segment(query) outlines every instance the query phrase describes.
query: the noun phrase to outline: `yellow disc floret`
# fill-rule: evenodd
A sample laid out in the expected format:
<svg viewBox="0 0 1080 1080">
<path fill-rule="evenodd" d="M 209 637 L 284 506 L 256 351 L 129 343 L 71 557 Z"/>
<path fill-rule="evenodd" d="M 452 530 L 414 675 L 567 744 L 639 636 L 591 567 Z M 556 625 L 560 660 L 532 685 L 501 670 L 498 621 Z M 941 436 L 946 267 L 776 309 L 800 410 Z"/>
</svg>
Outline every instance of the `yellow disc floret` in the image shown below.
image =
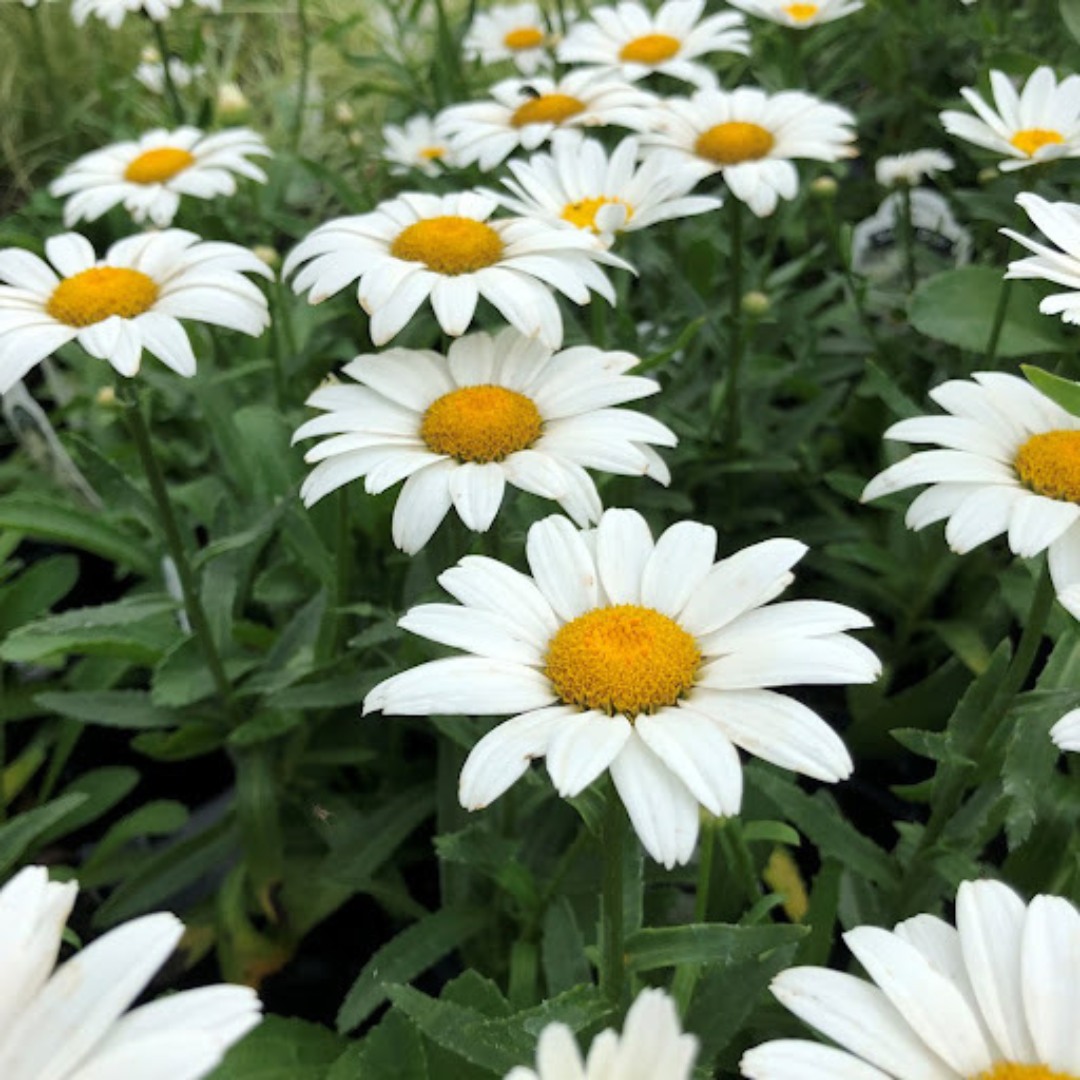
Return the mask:
<svg viewBox="0 0 1080 1080">
<path fill-rule="evenodd" d="M 530 124 L 543 123 L 560 124 L 583 112 L 586 107 L 585 103 L 570 95 L 558 93 L 551 93 L 532 98 L 517 108 L 511 118 L 512 127 L 520 127 Z"/>
<path fill-rule="evenodd" d="M 1038 494 L 1048 498 L 1080 504 L 1080 431 L 1056 430 L 1032 436 L 1021 446 L 1014 461 L 1014 466 L 1021 481 L 1026 487 Z"/>
<path fill-rule="evenodd" d="M 616 197 L 597 196 L 599 197 L 586 198 L 574 203 L 568 203 L 564 208 L 561 214 L 562 219 L 582 229 L 589 229 L 594 232 L 598 232 L 595 219 L 598 211 L 606 205 L 615 204 L 623 206 L 626 210 L 626 218 L 628 222 L 633 215 L 632 209 L 622 198 Z"/>
<path fill-rule="evenodd" d="M 970 1078 L 970 1080 L 1077 1080 L 1071 1074 L 1056 1072 L 1046 1065 L 1038 1064 L 1024 1064 L 1005 1061 L 995 1063 L 991 1068 Z"/>
<path fill-rule="evenodd" d="M 592 610 L 564 625 L 551 640 L 545 662 L 545 672 L 564 703 L 632 718 L 676 703 L 691 687 L 702 656 L 695 639 L 672 619 L 653 609 L 636 605 L 618 605 Z"/>
<path fill-rule="evenodd" d="M 532 27 L 525 27 L 512 30 L 505 35 L 504 44 L 507 48 L 516 51 L 537 48 L 543 44 L 545 36 L 542 30 Z"/>
<path fill-rule="evenodd" d="M 60 282 L 46 303 L 45 310 L 51 317 L 64 324 L 75 327 L 87 327 L 113 316 L 133 318 L 149 310 L 157 299 L 158 287 L 148 275 L 128 268 L 96 267 L 81 272 Z"/>
<path fill-rule="evenodd" d="M 651 65 L 657 65 L 672 58 L 678 54 L 682 43 L 678 38 L 662 33 L 654 33 L 635 38 L 626 44 L 619 53 L 621 61 Z"/>
<path fill-rule="evenodd" d="M 817 15 L 819 8 L 818 4 L 810 3 L 796 2 L 785 5 L 783 9 L 788 16 L 797 22 L 806 22 L 812 19 Z"/>
<path fill-rule="evenodd" d="M 501 461 L 514 452 L 526 449 L 538 439 L 542 432 L 542 419 L 534 402 L 524 395 L 500 386 L 485 384 L 457 389 L 438 398 L 424 413 L 420 433 L 426 444 L 433 452 L 450 456 L 460 461 L 483 464 Z"/>
<path fill-rule="evenodd" d="M 1064 142 L 1064 136 L 1055 130 L 1034 128 L 1019 131 L 1010 138 L 1011 144 L 1026 155 L 1032 156 L 1045 145 L 1060 144 Z"/>
<path fill-rule="evenodd" d="M 765 157 L 774 145 L 775 139 L 768 130 L 756 124 L 739 121 L 731 121 L 711 127 L 698 137 L 695 146 L 696 154 L 720 165 L 732 165 Z"/>
<path fill-rule="evenodd" d="M 182 149 L 163 147 L 144 152 L 130 162 L 125 171 L 124 178 L 132 182 L 142 184 L 162 183 L 169 180 L 195 163 L 196 159 L 190 152 Z"/>
<path fill-rule="evenodd" d="M 448 215 L 421 220 L 405 228 L 392 243 L 390 249 L 392 255 L 403 260 L 423 263 L 433 272 L 451 276 L 474 272 L 497 262 L 503 253 L 503 242 L 498 232 L 491 226 L 467 217 Z"/>
<path fill-rule="evenodd" d="M 446 147 L 442 146 L 430 146 L 421 148 L 418 153 L 419 158 L 429 161 L 440 160 L 446 155 Z"/>
</svg>

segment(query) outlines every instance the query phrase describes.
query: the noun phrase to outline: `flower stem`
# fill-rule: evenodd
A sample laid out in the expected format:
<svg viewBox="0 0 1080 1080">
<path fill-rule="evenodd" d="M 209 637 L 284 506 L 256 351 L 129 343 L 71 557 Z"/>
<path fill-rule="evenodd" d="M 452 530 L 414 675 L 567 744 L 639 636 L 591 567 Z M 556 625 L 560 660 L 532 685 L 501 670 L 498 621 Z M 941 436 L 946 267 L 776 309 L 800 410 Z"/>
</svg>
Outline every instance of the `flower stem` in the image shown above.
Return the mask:
<svg viewBox="0 0 1080 1080">
<path fill-rule="evenodd" d="M 293 120 L 292 143 L 293 154 L 298 153 L 301 139 L 307 102 L 308 84 L 310 75 L 311 49 L 307 17 L 306 0 L 296 0 L 296 18 L 299 43 L 299 77 L 296 101 L 296 112 Z"/>
<path fill-rule="evenodd" d="M 901 239 L 904 258 L 906 285 L 909 293 L 914 291 L 917 281 L 916 264 L 915 260 L 914 227 L 912 207 L 912 196 L 911 185 L 903 182 L 899 187 L 902 206 L 901 225 Z"/>
<path fill-rule="evenodd" d="M 156 20 L 151 20 L 162 64 L 164 86 L 174 120 L 179 126 L 185 122 L 185 111 L 177 88 L 174 81 L 169 61 L 171 57 L 163 24 Z"/>
<path fill-rule="evenodd" d="M 729 288 L 730 292 L 728 377 L 725 398 L 726 417 L 725 432 L 725 443 L 730 450 L 734 449 L 738 442 L 740 430 L 740 379 L 744 340 L 742 321 L 742 249 L 743 245 L 742 236 L 742 200 L 729 195 L 730 239 L 731 248 Z"/>
<path fill-rule="evenodd" d="M 711 818 L 703 822 L 699 846 L 698 876 L 696 885 L 694 922 L 699 925 L 707 921 L 717 828 L 720 824 Z M 679 966 L 673 979 L 671 991 L 681 1016 L 685 1017 L 689 1009 L 695 988 L 700 976 L 701 965 L 697 963 L 686 963 Z"/>
<path fill-rule="evenodd" d="M 993 371 L 1009 302 L 1012 286 L 1012 279 L 1004 278 L 994 313 L 994 317 L 984 359 L 985 368 Z"/>
<path fill-rule="evenodd" d="M 624 938 L 624 869 L 627 821 L 625 811 L 615 788 L 611 785 L 608 792 L 602 835 L 603 853 L 603 882 L 601 916 L 601 956 L 600 979 L 601 989 L 612 1002 L 621 1005 L 627 991 Z"/>
</svg>

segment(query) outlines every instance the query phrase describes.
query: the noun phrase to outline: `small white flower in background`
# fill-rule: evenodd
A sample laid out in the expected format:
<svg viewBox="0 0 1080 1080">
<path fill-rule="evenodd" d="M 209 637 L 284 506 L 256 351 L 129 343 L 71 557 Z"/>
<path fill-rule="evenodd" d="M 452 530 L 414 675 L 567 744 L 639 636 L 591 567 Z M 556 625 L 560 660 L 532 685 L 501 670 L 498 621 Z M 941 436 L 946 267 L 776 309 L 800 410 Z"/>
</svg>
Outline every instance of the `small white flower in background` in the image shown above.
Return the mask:
<svg viewBox="0 0 1080 1080">
<path fill-rule="evenodd" d="M 158 95 L 162 95 L 165 90 L 165 69 L 162 61 L 144 59 L 135 70 L 134 77 L 145 88 Z M 170 57 L 168 61 L 169 72 L 175 87 L 180 90 L 185 89 L 205 75 L 205 68 L 201 64 L 189 65 L 177 57 Z"/>
<path fill-rule="evenodd" d="M 477 164 L 483 171 L 491 170 L 517 149 L 535 150 L 561 128 L 576 127 L 616 126 L 637 130 L 646 130 L 652 123 L 650 112 L 656 105 L 655 97 L 635 87 L 624 79 L 599 75 L 594 71 L 577 70 L 566 74 L 557 81 L 547 77 L 505 80 L 490 88 L 491 100 L 451 106 L 440 115 L 451 137 L 453 149 L 462 165 Z"/>
<path fill-rule="evenodd" d="M 272 272 L 247 249 L 231 243 L 201 241 L 195 234 L 180 230 L 139 234 L 116 242 L 99 261 L 89 241 L 75 232 L 52 237 L 44 243 L 49 264 L 27 251 L 11 247 L 0 252 L 0 286 L 0 394 L 62 346 L 74 340 L 91 356 L 108 361 L 120 374 L 131 377 L 138 372 L 144 347 L 181 376 L 195 375 L 196 360 L 180 319 L 188 319 L 233 329 L 258 337 L 270 323 L 266 296 L 243 274 L 254 273 L 272 279 Z"/>
<path fill-rule="evenodd" d="M 486 532 L 501 506 L 507 483 L 560 504 L 582 526 L 598 521 L 603 508 L 587 468 L 669 482 L 669 471 L 651 445 L 675 446 L 677 437 L 664 425 L 642 413 L 613 407 L 660 392 L 656 381 L 627 374 L 640 360 L 631 354 L 580 346 L 557 353 L 507 327 L 494 338 L 482 332 L 454 341 L 447 356 L 431 351 L 399 349 L 358 357 L 343 369 L 352 383 L 321 387 L 307 401 L 326 412 L 299 428 L 294 439 L 331 435 L 306 454 L 308 462 L 319 462 L 303 485 L 301 494 L 308 507 L 341 486 L 364 476 L 367 493 L 376 494 L 405 479 L 394 513 L 392 533 L 396 546 L 412 555 L 428 541 L 452 506 L 469 529 Z"/>
<path fill-rule="evenodd" d="M 63 932 L 77 893 L 77 883 L 50 883 L 44 867 L 26 867 L 0 889 L 0 924 L 5 928 L 0 950 L 0 1074 L 7 1080 L 91 1080 L 112 1076 L 118 1080 L 151 1076 L 156 1080 L 199 1080 L 218 1066 L 227 1050 L 260 1022 L 261 1005 L 255 992 L 246 987 L 221 984 L 176 993 L 127 1011 L 178 945 L 184 929 L 179 920 L 167 913 L 150 914 L 113 928 L 56 968 Z"/>
<path fill-rule="evenodd" d="M 1080 708 L 1069 712 L 1053 725 L 1050 732 L 1051 739 L 1058 748 L 1064 751 L 1075 752 L 1080 752 Z"/>
<path fill-rule="evenodd" d="M 963 882 L 958 889 L 955 925 L 923 913 L 898 924 L 893 930 L 861 925 L 842 936 L 869 979 L 819 967 L 791 967 L 774 978 L 772 992 L 785 1007 L 840 1048 L 804 1039 L 782 1039 L 763 1044 L 744 1054 L 740 1070 L 751 1080 L 884 1080 L 888 1077 L 945 1080 L 1043 1080 L 1076 1076 L 1080 1070 L 1076 1038 L 1076 1001 L 1080 986 L 1080 914 L 1067 899 L 1040 894 L 1027 904 L 1006 885 L 988 880 Z"/>
<path fill-rule="evenodd" d="M 945 537 L 951 549 L 961 555 L 1004 533 L 1013 554 L 1030 559 L 1047 550 L 1050 572 L 1059 600 L 1074 617 L 1080 618 L 1080 418 L 1071 415 L 1020 377 L 999 373 L 976 373 L 971 380 L 950 380 L 930 391 L 930 395 L 949 415 L 904 419 L 885 431 L 885 438 L 904 442 L 936 444 L 939 449 L 918 452 L 887 468 L 867 485 L 862 497 L 864 502 L 915 486 L 931 485 L 913 501 L 904 520 L 913 531 L 946 519 Z"/>
<path fill-rule="evenodd" d="M 392 715 L 463 714 L 481 716 L 515 714 L 481 739 L 468 756 L 459 781 L 459 799 L 468 810 L 483 809 L 510 788 L 542 756 L 559 796 L 572 799 L 608 771 L 645 850 L 668 869 L 691 859 L 699 830 L 699 807 L 714 815 L 732 816 L 741 810 L 742 772 L 736 745 L 772 763 L 831 783 L 849 777 L 853 765 L 844 743 L 826 722 L 808 707 L 769 688 L 808 684 L 873 683 L 882 668 L 872 652 L 845 632 L 870 626 L 864 614 L 830 602 L 795 601 L 770 605 L 794 580 L 791 570 L 808 549 L 793 539 L 768 539 L 716 562 L 716 529 L 691 521 L 679 522 L 655 540 L 644 518 L 634 510 L 606 510 L 595 530 L 579 531 L 564 517 L 552 516 L 531 526 L 525 547 L 532 578 L 490 558 L 468 556 L 438 578 L 461 605 L 429 604 L 410 609 L 398 625 L 432 641 L 462 649 L 465 654 L 423 664 L 378 684 L 364 702 L 364 714 L 377 710 Z"/>
<path fill-rule="evenodd" d="M 160 22 L 168 18 L 172 12 L 183 6 L 185 0 L 73 0 L 71 11 L 72 17 L 76 25 L 82 26 L 91 15 L 103 20 L 111 29 L 117 29 L 122 23 L 126 15 L 133 13 L 145 13 L 151 20 Z M 192 0 L 197 7 L 217 13 L 221 11 L 221 0 Z"/>
<path fill-rule="evenodd" d="M 232 128 L 209 134 L 188 126 L 174 130 L 156 129 L 143 135 L 139 140 L 114 144 L 80 157 L 49 185 L 50 193 L 56 197 L 69 196 L 64 208 L 64 223 L 69 227 L 82 220 L 94 221 L 119 204 L 139 223 L 150 222 L 161 228 L 172 223 L 183 196 L 207 199 L 235 194 L 235 174 L 264 184 L 267 174 L 247 158 L 272 154 L 260 135 L 246 128 Z"/>
<path fill-rule="evenodd" d="M 717 79 L 712 70 L 696 60 L 706 55 L 719 52 L 750 54 L 750 36 L 740 15 L 730 11 L 713 14 L 702 19 L 706 0 L 667 0 L 653 13 L 635 0 L 624 0 L 614 6 L 591 7 L 588 21 L 577 23 L 558 47 L 557 54 L 561 63 L 594 65 L 598 70 L 636 81 L 654 73 L 666 75 L 701 87 L 715 87 Z"/>
<path fill-rule="evenodd" d="M 517 1067 L 504 1080 L 690 1080 L 699 1042 L 694 1036 L 683 1033 L 674 1001 L 661 990 L 648 988 L 639 994 L 627 1014 L 621 1035 L 610 1029 L 595 1037 L 584 1062 L 570 1027 L 560 1023 L 550 1023 L 541 1031 L 537 1048 L 536 1069 Z"/>
<path fill-rule="evenodd" d="M 699 177 L 721 172 L 730 192 L 760 217 L 772 215 L 780 198 L 792 200 L 798 191 L 798 174 L 791 160 L 801 158 L 832 162 L 855 155 L 855 117 L 846 110 L 799 91 L 786 91 L 771 95 L 751 86 L 732 90 L 699 90 L 688 99 L 668 98 L 654 115 L 651 132 L 644 137 L 645 145 L 677 151 L 697 168 Z"/>
<path fill-rule="evenodd" d="M 918 184 L 924 179 L 931 178 L 939 172 L 954 170 L 955 163 L 951 156 L 942 151 L 934 149 L 924 149 L 892 156 L 883 156 L 876 162 L 875 169 L 876 180 L 881 186 L 890 187 L 899 184 L 914 186 Z"/>
<path fill-rule="evenodd" d="M 805 29 L 839 19 L 862 9 L 865 0 L 819 0 L 813 3 L 806 0 L 734 0 L 727 0 L 731 5 L 753 15 L 787 27 Z"/>
<path fill-rule="evenodd" d="M 380 346 L 396 336 L 429 297 L 439 325 L 450 336 L 460 336 L 470 327 L 480 297 L 487 299 L 514 328 L 556 349 L 564 337 L 562 316 L 551 287 L 578 304 L 588 304 L 593 291 L 614 304 L 614 289 L 596 262 L 629 269 L 628 264 L 607 252 L 592 234 L 564 229 L 534 218 L 489 219 L 497 206 L 495 199 L 473 192 L 443 196 L 412 193 L 384 202 L 369 214 L 337 219 L 318 227 L 291 252 L 283 265 L 286 277 L 297 271 L 293 286 L 297 293 L 309 290 L 309 303 L 319 303 L 359 279 L 357 300 L 371 319 L 369 330 L 373 343 Z"/>
<path fill-rule="evenodd" d="M 591 231 L 610 244 L 618 233 L 642 229 L 662 221 L 705 213 L 719 208 L 723 202 L 719 198 L 688 195 L 699 179 L 699 173 L 680 156 L 660 151 L 648 155 L 639 163 L 639 141 L 631 136 L 621 141 L 609 155 L 602 144 L 577 132 L 563 131 L 553 136 L 550 153 L 537 154 L 526 161 L 512 160 L 507 164 L 514 177 L 501 180 L 512 195 L 495 194 L 501 203 L 513 212 Z"/>
<path fill-rule="evenodd" d="M 455 167 L 455 157 L 449 146 L 449 135 L 442 127 L 440 119 L 418 114 L 406 121 L 404 125 L 386 124 L 382 130 L 385 147 L 382 158 L 396 166 L 390 171 L 398 175 L 406 173 L 412 169 L 418 169 L 428 176 L 438 176 L 445 166 Z"/>
<path fill-rule="evenodd" d="M 477 14 L 463 42 L 464 56 L 469 60 L 479 60 L 485 65 L 511 60 L 524 75 L 531 75 L 552 65 L 552 58 L 548 50 L 549 35 L 540 10 L 533 2 L 494 7 Z"/>
<path fill-rule="evenodd" d="M 939 118 L 948 133 L 978 146 L 1007 156 L 998 167 L 1003 171 L 1012 171 L 1059 158 L 1080 156 L 1080 76 L 1070 75 L 1058 83 L 1052 68 L 1044 66 L 1032 72 L 1019 96 L 1007 74 L 996 70 L 989 72 L 996 111 L 972 88 L 961 88 L 961 94 L 978 116 L 953 110 L 942 111 Z"/>
<path fill-rule="evenodd" d="M 1005 277 L 1010 278 L 1032 278 L 1045 280 L 1064 287 L 1071 291 L 1052 294 L 1042 299 L 1038 309 L 1045 315 L 1060 315 L 1065 323 L 1080 324 L 1080 206 L 1067 202 L 1050 202 L 1032 193 L 1021 193 L 1016 200 L 1043 234 L 1062 250 L 1058 251 L 1029 239 L 1011 229 L 1001 229 L 1002 233 L 1034 252 L 1034 256 L 1011 262 Z"/>
</svg>

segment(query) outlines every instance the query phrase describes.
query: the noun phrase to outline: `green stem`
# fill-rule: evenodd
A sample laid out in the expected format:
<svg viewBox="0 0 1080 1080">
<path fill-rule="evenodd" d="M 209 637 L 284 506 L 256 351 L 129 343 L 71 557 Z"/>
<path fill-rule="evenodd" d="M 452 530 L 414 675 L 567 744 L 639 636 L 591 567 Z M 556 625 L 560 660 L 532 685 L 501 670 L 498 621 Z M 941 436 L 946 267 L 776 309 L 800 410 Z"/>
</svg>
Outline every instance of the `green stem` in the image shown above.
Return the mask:
<svg viewBox="0 0 1080 1080">
<path fill-rule="evenodd" d="M 296 18 L 299 41 L 299 80 L 297 89 L 296 110 L 293 122 L 292 149 L 294 154 L 298 152 L 302 134 L 306 108 L 311 58 L 311 49 L 307 19 L 306 0 L 296 0 Z"/>
<path fill-rule="evenodd" d="M 984 359 L 984 365 L 987 370 L 993 370 L 1006 315 L 1012 287 L 1012 279 L 1006 278 L 1003 282 L 995 309 L 993 321 Z"/>
<path fill-rule="evenodd" d="M 906 287 L 909 293 L 914 291 L 917 281 L 914 236 L 914 227 L 912 209 L 912 197 L 911 186 L 906 183 L 900 183 L 900 196 L 902 205 L 901 226 L 901 237 L 905 268 Z"/>
<path fill-rule="evenodd" d="M 603 850 L 603 882 L 601 916 L 601 956 L 600 979 L 601 988 L 611 1002 L 621 1005 L 626 994 L 627 984 L 625 964 L 624 927 L 624 869 L 627 821 L 625 811 L 615 788 L 611 785 L 608 791 L 602 836 Z"/>
<path fill-rule="evenodd" d="M 46 29 L 46 3 L 41 0 L 32 10 L 28 10 L 28 14 L 31 18 L 32 30 L 38 50 L 42 73 L 45 78 L 45 83 L 50 89 L 51 94 L 62 84 L 57 82 L 52 63 L 51 49 Z M 69 98 L 66 94 L 60 100 L 65 106 Z M 63 130 L 64 124 L 59 126 Z"/>
<path fill-rule="evenodd" d="M 742 256 L 743 252 L 742 227 L 743 212 L 741 200 L 731 195 L 729 200 L 731 260 L 729 288 L 730 292 L 728 377 L 725 404 L 726 410 L 725 443 L 732 452 L 738 443 L 740 428 L 740 379 L 744 340 L 742 321 Z"/>
<path fill-rule="evenodd" d="M 862 290 L 856 280 L 845 252 L 840 233 L 840 226 L 832 200 L 824 202 L 824 211 L 835 255 L 839 263 L 850 295 L 860 321 L 873 346 L 875 356 L 882 361 L 885 357 L 885 351 L 872 319 L 865 307 Z"/>
<path fill-rule="evenodd" d="M 164 85 L 167 99 L 173 114 L 174 121 L 179 125 L 185 124 L 185 111 L 177 88 L 173 79 L 169 61 L 171 56 L 167 42 L 164 26 L 161 21 L 151 20 L 162 64 Z"/>
<path fill-rule="evenodd" d="M 713 868 L 717 822 L 711 819 L 703 823 L 699 846 L 699 860 L 695 902 L 694 922 L 699 925 L 707 922 L 710 888 Z M 686 963 L 679 966 L 672 983 L 671 993 L 676 1002 L 680 1015 L 685 1017 L 689 1009 L 695 988 L 700 976 L 701 965 L 697 963 Z"/>
</svg>

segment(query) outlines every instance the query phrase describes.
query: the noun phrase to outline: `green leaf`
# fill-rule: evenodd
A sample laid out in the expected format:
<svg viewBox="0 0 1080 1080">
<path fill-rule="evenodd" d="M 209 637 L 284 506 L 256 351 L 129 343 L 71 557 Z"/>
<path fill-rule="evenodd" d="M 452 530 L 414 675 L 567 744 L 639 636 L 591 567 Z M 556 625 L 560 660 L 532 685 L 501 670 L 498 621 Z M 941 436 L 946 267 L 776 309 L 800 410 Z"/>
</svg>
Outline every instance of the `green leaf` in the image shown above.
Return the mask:
<svg viewBox="0 0 1080 1080">
<path fill-rule="evenodd" d="M 1033 365 L 1021 365 L 1021 371 L 1033 386 L 1074 416 L 1080 416 L 1080 383 L 1060 377 Z M 1080 10 L 1080 0 L 1076 0 L 1077 6 Z"/>
<path fill-rule="evenodd" d="M 74 557 L 65 555 L 44 559 L 30 567 L 13 582 L 0 589 L 0 639 L 15 628 L 40 616 L 47 611 L 73 588 L 78 578 L 78 560 Z"/>
<path fill-rule="evenodd" d="M 642 929 L 629 936 L 626 942 L 627 967 L 630 971 L 639 972 L 688 963 L 732 964 L 759 956 L 781 946 L 796 942 L 806 934 L 806 927 L 791 925 L 771 925 L 749 926 L 721 924 L 691 924 L 680 926 Z"/>
<path fill-rule="evenodd" d="M 181 803 L 169 800 L 161 800 L 145 803 L 113 825 L 96 845 L 86 862 L 79 869 L 79 879 L 84 886 L 93 887 L 115 880 L 110 874 L 116 873 L 125 847 L 132 840 L 148 836 L 162 836 L 175 834 L 187 823 L 189 816 L 187 809 Z"/>
<path fill-rule="evenodd" d="M 34 701 L 46 710 L 85 723 L 117 728 L 136 729 L 174 727 L 182 723 L 182 716 L 174 711 L 155 706 L 146 691 L 123 690 L 119 691 L 57 691 L 38 694 Z"/>
<path fill-rule="evenodd" d="M 38 842 L 44 846 L 95 821 L 114 807 L 133 790 L 139 781 L 139 774 L 135 769 L 116 766 L 92 770 L 80 776 L 66 786 L 63 795 L 78 794 L 85 796 L 85 801 L 61 821 L 40 835 Z"/>
<path fill-rule="evenodd" d="M 554 996 L 591 979 L 591 971 L 585 953 L 585 943 L 569 900 L 563 895 L 548 907 L 544 917 L 542 944 L 542 960 L 544 975 L 549 995 Z"/>
<path fill-rule="evenodd" d="M 250 1034 L 228 1052 L 220 1066 L 209 1075 L 208 1080 L 326 1080 L 334 1063 L 342 1056 L 349 1045 L 333 1032 L 319 1025 L 300 1020 L 269 1016 Z"/>
<path fill-rule="evenodd" d="M 20 814 L 0 827 L 0 877 L 5 877 L 42 835 L 68 818 L 87 801 L 88 795 L 72 793 L 60 797 L 32 810 Z"/>
<path fill-rule="evenodd" d="M 400 1012 L 392 1009 L 360 1044 L 354 1045 L 337 1061 L 328 1074 L 327 1080 L 417 1080 L 429 1080 L 428 1064 L 421 1036 L 414 1024 Z"/>
<path fill-rule="evenodd" d="M 1059 10 L 1063 21 L 1068 31 L 1076 41 L 1080 42 L 1080 0 L 1059 0 Z"/>
</svg>

